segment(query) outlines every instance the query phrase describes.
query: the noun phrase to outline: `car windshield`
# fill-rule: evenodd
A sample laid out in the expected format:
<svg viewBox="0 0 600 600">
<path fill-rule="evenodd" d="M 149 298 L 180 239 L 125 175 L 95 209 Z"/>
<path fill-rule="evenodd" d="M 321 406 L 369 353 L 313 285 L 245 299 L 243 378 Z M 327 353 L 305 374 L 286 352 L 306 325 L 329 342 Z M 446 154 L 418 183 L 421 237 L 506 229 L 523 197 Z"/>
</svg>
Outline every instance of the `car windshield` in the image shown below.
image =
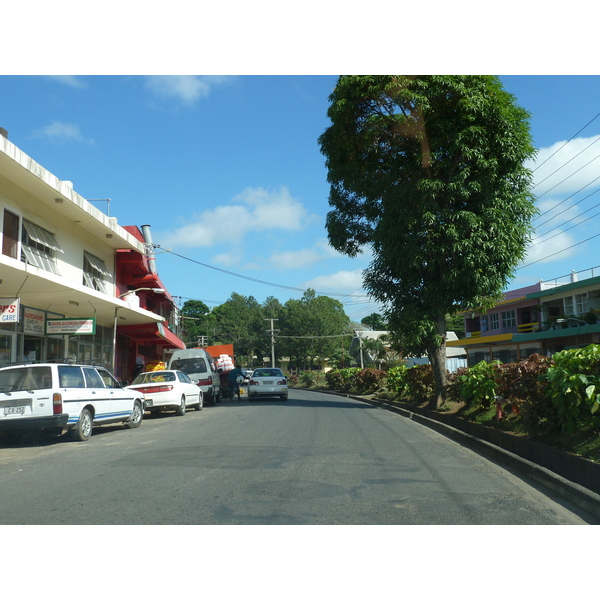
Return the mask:
<svg viewBox="0 0 600 600">
<path fill-rule="evenodd" d="M 283 377 L 283 373 L 278 369 L 262 369 L 258 370 L 255 370 L 253 374 L 253 378 L 268 377 Z"/>
<path fill-rule="evenodd" d="M 141 384 L 176 381 L 175 373 L 171 371 L 154 371 L 140 374 L 133 382 L 132 385 Z"/>
<path fill-rule="evenodd" d="M 47 366 L 33 366 L 19 368 L 0 370 L 0 392 L 6 392 L 28 390 L 48 389 L 52 387 L 52 380 L 51 367 Z"/>
<path fill-rule="evenodd" d="M 187 374 L 202 373 L 207 372 L 206 362 L 203 358 L 199 357 L 192 358 L 188 358 L 178 359 L 171 362 L 170 368 L 182 371 Z"/>
</svg>

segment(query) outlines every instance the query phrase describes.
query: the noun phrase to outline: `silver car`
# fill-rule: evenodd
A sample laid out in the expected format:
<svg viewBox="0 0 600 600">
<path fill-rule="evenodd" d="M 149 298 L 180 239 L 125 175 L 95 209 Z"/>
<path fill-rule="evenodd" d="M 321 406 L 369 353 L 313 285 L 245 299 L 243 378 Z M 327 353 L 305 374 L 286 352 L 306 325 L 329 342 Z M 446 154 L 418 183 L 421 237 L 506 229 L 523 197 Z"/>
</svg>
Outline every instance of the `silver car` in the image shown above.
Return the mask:
<svg viewBox="0 0 600 600">
<path fill-rule="evenodd" d="M 287 381 L 282 371 L 277 368 L 258 368 L 253 371 L 248 383 L 248 399 L 252 400 L 259 396 L 276 396 L 283 400 L 288 400 L 288 388 Z"/>
</svg>

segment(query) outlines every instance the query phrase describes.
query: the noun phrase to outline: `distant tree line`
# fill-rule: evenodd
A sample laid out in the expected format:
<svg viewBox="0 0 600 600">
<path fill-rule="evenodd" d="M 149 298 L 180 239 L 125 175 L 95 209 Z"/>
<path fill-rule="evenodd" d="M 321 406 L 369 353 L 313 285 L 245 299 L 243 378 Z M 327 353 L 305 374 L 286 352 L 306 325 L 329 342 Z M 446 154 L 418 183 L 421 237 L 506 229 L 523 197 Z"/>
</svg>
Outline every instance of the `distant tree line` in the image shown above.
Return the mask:
<svg viewBox="0 0 600 600">
<path fill-rule="evenodd" d="M 254 367 L 267 363 L 271 358 L 271 324 L 274 331 L 276 365 L 280 365 L 281 359 L 285 358 L 287 368 L 304 370 L 316 367 L 321 359 L 326 359 L 336 366 L 348 366 L 351 360 L 348 349 L 356 324 L 352 324 L 340 301 L 326 296 L 317 295 L 314 290 L 308 289 L 300 299 L 291 299 L 283 304 L 276 298 L 270 296 L 261 304 L 254 297 L 233 293 L 227 301 L 211 310 L 204 302 L 197 300 L 187 300 L 181 310 L 183 329 L 183 339 L 189 348 L 200 344 L 209 345 L 233 344 L 237 359 L 243 366 Z"/>
<path fill-rule="evenodd" d="M 323 360 L 334 369 L 361 365 L 360 355 L 350 355 L 349 346 L 356 329 L 369 329 L 375 331 L 388 331 L 389 327 L 382 315 L 376 312 L 364 317 L 360 323 L 352 322 L 345 312 L 341 302 L 326 296 L 317 295 L 314 290 L 308 289 L 299 300 L 291 299 L 283 304 L 276 298 L 270 296 L 261 304 L 254 297 L 233 293 L 227 301 L 211 309 L 201 300 L 187 300 L 181 310 L 183 329 L 182 337 L 187 346 L 233 344 L 238 362 L 243 366 L 252 367 L 270 363 L 272 349 L 271 344 L 271 323 L 274 331 L 274 348 L 277 367 L 285 360 L 285 367 L 294 371 L 318 368 Z M 385 336 L 378 340 L 363 339 L 363 362 L 376 363 L 380 369 L 390 361 L 395 364 L 399 359 L 398 348 L 393 348 L 392 337 Z M 465 333 L 462 316 L 447 317 L 448 330 L 456 331 L 460 338 Z"/>
</svg>

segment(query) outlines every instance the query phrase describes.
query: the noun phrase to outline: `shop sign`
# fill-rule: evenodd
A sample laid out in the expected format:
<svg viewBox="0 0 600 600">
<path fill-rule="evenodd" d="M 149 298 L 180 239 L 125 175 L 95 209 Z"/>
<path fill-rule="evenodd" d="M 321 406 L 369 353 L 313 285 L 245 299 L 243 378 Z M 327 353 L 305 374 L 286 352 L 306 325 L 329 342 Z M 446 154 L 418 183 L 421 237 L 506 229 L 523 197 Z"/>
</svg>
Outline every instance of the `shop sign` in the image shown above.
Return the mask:
<svg viewBox="0 0 600 600">
<path fill-rule="evenodd" d="M 4 299 L 0 298 L 0 322 L 6 323 L 9 322 L 19 322 L 19 298 L 14 298 Z"/>
<path fill-rule="evenodd" d="M 23 329 L 24 333 L 42 336 L 44 335 L 44 326 L 45 312 L 31 308 L 24 308 L 24 314 Z"/>
<path fill-rule="evenodd" d="M 96 322 L 95 318 L 91 318 L 87 319 L 50 319 L 46 320 L 46 335 L 63 335 L 65 334 L 76 335 L 95 334 L 96 326 Z"/>
</svg>

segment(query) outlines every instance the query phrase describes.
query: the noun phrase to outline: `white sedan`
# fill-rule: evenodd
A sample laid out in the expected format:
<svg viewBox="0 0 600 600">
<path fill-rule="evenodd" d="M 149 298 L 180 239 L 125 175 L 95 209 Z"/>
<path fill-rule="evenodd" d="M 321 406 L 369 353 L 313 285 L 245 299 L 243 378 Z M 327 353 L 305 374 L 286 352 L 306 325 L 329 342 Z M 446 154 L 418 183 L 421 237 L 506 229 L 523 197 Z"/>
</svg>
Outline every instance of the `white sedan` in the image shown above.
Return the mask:
<svg viewBox="0 0 600 600">
<path fill-rule="evenodd" d="M 144 394 L 146 409 L 152 412 L 159 412 L 163 410 L 175 410 L 176 415 L 180 416 L 184 415 L 188 406 L 194 406 L 198 411 L 203 409 L 203 395 L 201 389 L 184 372 L 177 370 L 162 370 L 142 373 L 135 378 L 129 388 Z"/>
<path fill-rule="evenodd" d="M 248 383 L 248 399 L 252 400 L 258 396 L 277 396 L 283 400 L 288 400 L 288 388 L 287 381 L 282 371 L 276 368 L 259 368 L 254 370 Z"/>
</svg>

